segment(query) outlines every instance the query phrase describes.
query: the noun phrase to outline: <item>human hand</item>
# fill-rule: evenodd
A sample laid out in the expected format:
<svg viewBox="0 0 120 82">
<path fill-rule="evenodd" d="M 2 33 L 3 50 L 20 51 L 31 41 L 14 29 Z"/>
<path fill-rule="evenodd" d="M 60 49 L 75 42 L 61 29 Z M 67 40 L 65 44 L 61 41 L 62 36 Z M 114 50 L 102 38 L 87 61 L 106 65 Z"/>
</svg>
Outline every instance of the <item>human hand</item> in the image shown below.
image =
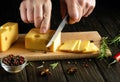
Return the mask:
<svg viewBox="0 0 120 82">
<path fill-rule="evenodd" d="M 86 17 L 91 14 L 94 9 L 96 2 L 95 0 L 60 0 L 60 4 L 62 19 L 66 14 L 67 13 L 68 13 L 70 18 L 69 20 L 69 24 L 73 24 L 77 22 L 79 22 L 82 17 Z"/>
<path fill-rule="evenodd" d="M 40 28 L 40 33 L 46 33 L 48 30 L 50 26 L 50 22 L 51 16 L 52 5 L 51 0 L 23 0 L 20 5 L 20 13 L 22 21 L 26 23 L 34 23 L 34 26 L 38 28 Z"/>
</svg>

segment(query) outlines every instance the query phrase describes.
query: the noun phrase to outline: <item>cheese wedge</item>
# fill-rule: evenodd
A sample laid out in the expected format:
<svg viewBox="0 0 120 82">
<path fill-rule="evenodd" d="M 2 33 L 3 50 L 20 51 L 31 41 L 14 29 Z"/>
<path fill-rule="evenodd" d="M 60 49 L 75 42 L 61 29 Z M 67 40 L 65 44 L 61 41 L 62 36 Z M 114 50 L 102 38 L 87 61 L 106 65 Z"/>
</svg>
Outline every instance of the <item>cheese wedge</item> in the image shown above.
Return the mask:
<svg viewBox="0 0 120 82">
<path fill-rule="evenodd" d="M 90 43 L 87 49 L 82 52 L 85 53 L 95 52 L 99 51 L 99 49 L 94 43 Z"/>
<path fill-rule="evenodd" d="M 61 32 L 59 32 L 56 39 L 55 39 L 49 49 L 50 51 L 55 52 L 56 52 L 61 44 Z"/>
<path fill-rule="evenodd" d="M 25 36 L 25 47 L 26 49 L 35 50 L 41 50 L 45 51 L 49 49 L 47 48 L 46 47 L 46 46 L 48 42 L 51 38 L 53 35 L 55 31 L 53 30 L 49 30 L 47 33 L 43 34 L 39 33 L 39 29 L 35 28 L 32 28 Z"/>
<path fill-rule="evenodd" d="M 0 51 L 4 51 L 8 50 L 13 43 L 18 39 L 18 23 L 10 22 L 8 22 L 4 24 L 0 27 Z"/>
<path fill-rule="evenodd" d="M 78 41 L 79 40 L 68 40 L 70 41 L 65 41 L 59 48 L 59 50 L 64 51 L 70 51 L 70 52 L 74 50 L 76 45 L 77 45 Z"/>
</svg>

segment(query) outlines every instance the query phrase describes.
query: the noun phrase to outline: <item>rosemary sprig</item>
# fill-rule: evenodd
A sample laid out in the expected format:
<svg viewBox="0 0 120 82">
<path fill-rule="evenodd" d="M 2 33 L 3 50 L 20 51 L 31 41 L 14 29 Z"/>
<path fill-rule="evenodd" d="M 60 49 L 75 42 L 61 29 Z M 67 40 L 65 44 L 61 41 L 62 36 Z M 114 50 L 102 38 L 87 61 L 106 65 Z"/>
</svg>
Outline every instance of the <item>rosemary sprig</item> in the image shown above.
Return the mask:
<svg viewBox="0 0 120 82">
<path fill-rule="evenodd" d="M 106 52 L 108 48 L 109 50 L 108 43 L 108 39 L 107 41 L 108 37 L 103 37 L 101 42 L 100 51 L 100 56 L 98 56 L 98 59 L 104 59 L 102 58 L 106 57 Z"/>
<path fill-rule="evenodd" d="M 57 61 L 56 63 L 53 63 L 49 65 L 53 68 L 51 69 L 55 69 L 57 67 L 58 63 Z"/>
<path fill-rule="evenodd" d="M 114 36 L 116 37 L 114 38 L 110 41 L 110 45 L 113 44 L 117 46 L 120 42 L 120 34 L 116 35 L 118 36 Z"/>
</svg>

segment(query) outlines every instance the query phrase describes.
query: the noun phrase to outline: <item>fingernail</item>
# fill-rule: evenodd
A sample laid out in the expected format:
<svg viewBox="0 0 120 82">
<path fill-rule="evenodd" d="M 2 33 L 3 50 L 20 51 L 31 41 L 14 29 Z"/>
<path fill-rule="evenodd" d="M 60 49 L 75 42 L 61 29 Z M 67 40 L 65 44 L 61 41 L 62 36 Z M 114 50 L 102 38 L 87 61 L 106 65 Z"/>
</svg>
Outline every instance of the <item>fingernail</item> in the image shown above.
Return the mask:
<svg viewBox="0 0 120 82">
<path fill-rule="evenodd" d="M 69 20 L 69 24 L 74 24 L 76 22 L 74 20 L 70 19 Z"/>
</svg>

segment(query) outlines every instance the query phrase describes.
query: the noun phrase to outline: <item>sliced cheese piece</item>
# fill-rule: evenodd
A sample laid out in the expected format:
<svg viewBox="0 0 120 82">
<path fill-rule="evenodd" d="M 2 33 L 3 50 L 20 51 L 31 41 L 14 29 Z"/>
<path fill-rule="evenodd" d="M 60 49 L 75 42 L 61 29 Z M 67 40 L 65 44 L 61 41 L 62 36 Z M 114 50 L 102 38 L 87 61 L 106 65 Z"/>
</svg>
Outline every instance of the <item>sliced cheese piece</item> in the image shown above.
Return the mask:
<svg viewBox="0 0 120 82">
<path fill-rule="evenodd" d="M 59 50 L 64 51 L 71 51 L 69 52 L 73 51 L 78 42 L 78 40 L 67 40 L 69 41 L 65 41 L 60 47 Z"/>
<path fill-rule="evenodd" d="M 56 38 L 53 42 L 49 49 L 51 50 L 49 51 L 56 52 L 61 44 L 61 32 L 59 32 Z"/>
<path fill-rule="evenodd" d="M 81 43 L 81 39 L 80 41 L 79 39 L 76 45 L 73 50 L 75 52 L 79 52 L 80 47 Z"/>
<path fill-rule="evenodd" d="M 88 46 L 89 48 L 90 41 L 88 40 L 82 40 L 79 48 L 79 52 L 86 50 L 87 50 Z"/>
<path fill-rule="evenodd" d="M 41 50 L 45 51 L 49 49 L 47 48 L 46 47 L 46 46 L 48 42 L 51 38 L 53 35 L 55 31 L 53 30 L 49 30 L 47 33 L 43 34 L 39 33 L 39 29 L 35 28 L 33 28 L 26 34 L 25 39 L 25 47 L 26 49 L 35 50 Z"/>
<path fill-rule="evenodd" d="M 8 50 L 13 43 L 18 39 L 18 23 L 12 22 L 8 22 L 4 24 L 0 27 L 0 51 L 4 51 Z"/>
<path fill-rule="evenodd" d="M 99 51 L 99 49 L 94 43 L 90 43 L 88 48 L 87 49 L 82 52 L 84 53 L 95 52 Z"/>
</svg>

